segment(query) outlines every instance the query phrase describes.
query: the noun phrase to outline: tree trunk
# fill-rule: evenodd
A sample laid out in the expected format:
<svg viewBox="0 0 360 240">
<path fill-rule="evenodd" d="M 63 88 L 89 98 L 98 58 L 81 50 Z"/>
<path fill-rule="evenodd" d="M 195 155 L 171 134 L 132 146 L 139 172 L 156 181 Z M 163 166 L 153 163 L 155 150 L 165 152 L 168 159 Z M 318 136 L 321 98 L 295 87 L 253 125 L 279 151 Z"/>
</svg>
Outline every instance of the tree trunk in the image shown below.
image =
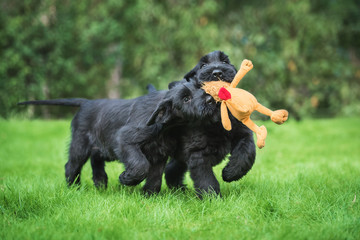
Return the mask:
<svg viewBox="0 0 360 240">
<path fill-rule="evenodd" d="M 120 84 L 120 80 L 122 73 L 122 63 L 120 59 L 118 59 L 114 68 L 111 74 L 111 78 L 108 80 L 107 85 L 107 94 L 108 98 L 113 99 L 117 99 L 121 97 L 120 89 L 119 88 Z"/>
</svg>

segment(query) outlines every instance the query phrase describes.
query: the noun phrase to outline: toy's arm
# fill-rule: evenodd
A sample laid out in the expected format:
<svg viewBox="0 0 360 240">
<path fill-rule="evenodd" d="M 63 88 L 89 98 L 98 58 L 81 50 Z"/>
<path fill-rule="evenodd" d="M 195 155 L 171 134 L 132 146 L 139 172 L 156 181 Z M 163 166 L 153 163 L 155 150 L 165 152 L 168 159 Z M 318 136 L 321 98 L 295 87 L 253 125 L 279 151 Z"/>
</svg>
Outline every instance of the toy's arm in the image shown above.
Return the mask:
<svg viewBox="0 0 360 240">
<path fill-rule="evenodd" d="M 230 118 L 229 120 L 228 110 L 225 102 L 223 102 L 225 101 L 221 102 L 221 108 L 220 106 L 221 114 L 221 119 L 223 127 L 228 131 L 230 131 L 232 128 Z"/>
<path fill-rule="evenodd" d="M 246 59 L 242 62 L 240 69 L 235 76 L 230 86 L 231 87 L 235 88 L 243 77 L 245 76 L 247 72 L 251 70 L 253 67 L 253 65 L 251 61 Z"/>
</svg>

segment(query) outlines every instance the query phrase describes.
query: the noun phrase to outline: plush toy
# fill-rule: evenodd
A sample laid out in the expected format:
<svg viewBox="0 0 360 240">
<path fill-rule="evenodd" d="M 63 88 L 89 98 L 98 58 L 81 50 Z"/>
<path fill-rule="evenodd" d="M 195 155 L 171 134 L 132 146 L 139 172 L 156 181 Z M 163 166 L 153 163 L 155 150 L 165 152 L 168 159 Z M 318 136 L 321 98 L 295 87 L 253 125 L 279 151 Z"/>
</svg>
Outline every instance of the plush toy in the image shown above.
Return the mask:
<svg viewBox="0 0 360 240">
<path fill-rule="evenodd" d="M 228 109 L 234 117 L 240 121 L 256 134 L 257 138 L 257 145 L 260 149 L 264 147 L 267 134 L 265 126 L 258 127 L 250 118 L 251 113 L 255 110 L 270 117 L 272 121 L 278 124 L 283 124 L 288 118 L 288 112 L 285 110 L 279 110 L 273 111 L 260 104 L 252 94 L 242 89 L 236 87 L 245 74 L 253 68 L 252 61 L 244 59 L 239 70 L 231 83 L 232 84 L 222 81 L 217 81 L 205 82 L 203 86 L 204 91 L 211 95 L 217 102 L 221 102 L 221 118 L 223 127 L 229 131 L 232 129 L 228 113 Z"/>
</svg>

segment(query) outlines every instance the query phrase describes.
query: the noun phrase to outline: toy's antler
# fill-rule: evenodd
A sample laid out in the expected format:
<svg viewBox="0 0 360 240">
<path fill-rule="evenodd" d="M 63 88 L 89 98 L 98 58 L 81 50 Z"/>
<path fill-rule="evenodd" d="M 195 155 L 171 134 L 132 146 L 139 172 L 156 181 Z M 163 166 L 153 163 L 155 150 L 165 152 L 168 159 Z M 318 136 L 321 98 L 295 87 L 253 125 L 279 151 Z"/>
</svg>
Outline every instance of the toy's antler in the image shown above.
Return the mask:
<svg viewBox="0 0 360 240">
<path fill-rule="evenodd" d="M 253 65 L 251 61 L 246 59 L 242 62 L 240 69 L 235 76 L 230 86 L 231 87 L 235 88 L 243 77 L 245 76 L 247 72 L 251 70 L 253 67 Z"/>
</svg>

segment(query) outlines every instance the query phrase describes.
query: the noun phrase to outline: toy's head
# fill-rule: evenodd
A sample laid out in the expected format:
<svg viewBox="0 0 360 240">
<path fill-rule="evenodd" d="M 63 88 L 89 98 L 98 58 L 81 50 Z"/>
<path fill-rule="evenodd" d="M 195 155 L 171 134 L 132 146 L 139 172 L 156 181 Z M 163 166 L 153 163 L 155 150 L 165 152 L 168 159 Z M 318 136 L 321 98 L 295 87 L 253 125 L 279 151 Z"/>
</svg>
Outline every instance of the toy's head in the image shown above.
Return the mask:
<svg viewBox="0 0 360 240">
<path fill-rule="evenodd" d="M 221 89 L 224 87 L 229 87 L 230 85 L 230 83 L 223 81 L 212 81 L 210 82 L 205 82 L 202 87 L 206 93 L 212 96 L 216 102 L 220 102 L 225 99 L 222 99 L 221 96 L 221 92 L 219 97 L 220 88 Z"/>
<path fill-rule="evenodd" d="M 231 123 L 228 115 L 227 108 L 229 109 L 234 116 L 240 120 L 242 114 L 241 111 L 245 109 L 250 109 L 246 106 L 241 106 L 242 102 L 243 103 L 247 104 L 248 98 L 247 94 L 243 95 L 243 91 L 236 91 L 236 86 L 245 75 L 249 71 L 254 67 L 251 61 L 245 59 L 242 63 L 240 69 L 236 74 L 231 82 L 219 81 L 212 81 L 203 83 L 203 88 L 207 94 L 211 95 L 217 102 L 221 102 L 221 117 L 222 123 L 225 129 L 229 131 L 231 130 Z M 234 94 L 235 100 L 231 99 Z M 247 112 L 244 114 L 248 114 Z"/>
</svg>

